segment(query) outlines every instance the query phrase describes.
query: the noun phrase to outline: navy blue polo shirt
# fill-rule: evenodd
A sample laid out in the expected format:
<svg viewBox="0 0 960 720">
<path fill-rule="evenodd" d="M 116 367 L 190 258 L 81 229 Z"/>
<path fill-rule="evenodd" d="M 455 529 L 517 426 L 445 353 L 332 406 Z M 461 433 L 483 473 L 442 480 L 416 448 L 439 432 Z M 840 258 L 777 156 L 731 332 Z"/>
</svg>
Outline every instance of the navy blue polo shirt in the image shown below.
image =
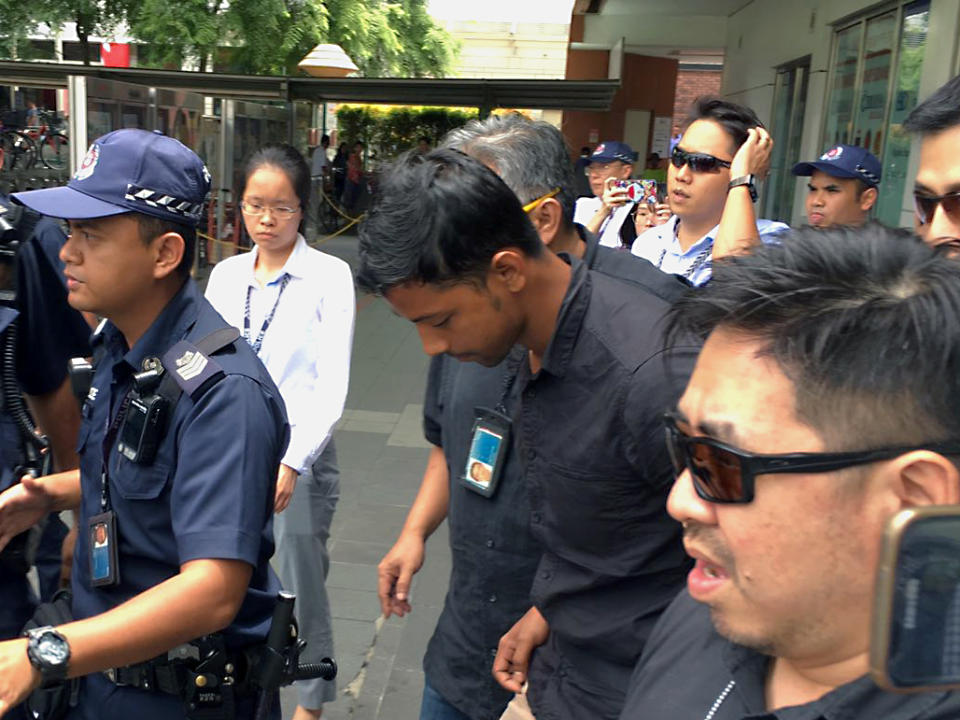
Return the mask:
<svg viewBox="0 0 960 720">
<path fill-rule="evenodd" d="M 954 720 L 960 716 L 960 692 L 935 692 L 901 694 L 882 691 L 867 675 L 836 688 L 814 702 L 767 711 L 765 685 L 771 658 L 756 651 L 736 644 L 719 635 L 714 629 L 707 606 L 697 602 L 684 589 L 664 613 L 650 637 L 632 678 L 620 720 L 699 720 L 708 716 L 713 720 L 928 720 Z"/>
<path fill-rule="evenodd" d="M 283 402 L 275 385 L 248 345 L 241 341 L 212 356 L 226 374 L 195 401 L 185 393 L 180 397 L 152 465 L 137 465 L 119 454 L 115 440 L 109 454 L 109 491 L 111 506 L 117 516 L 120 584 L 110 589 L 90 587 L 88 518 L 100 512 L 102 445 L 108 425 L 118 412 L 131 385 L 132 373 L 141 371 L 145 358 L 160 357 L 181 339 L 198 340 L 226 325 L 189 278 L 133 348 L 128 350 L 118 329 L 108 322 L 103 331 L 104 354 L 96 369 L 78 440 L 81 468 L 82 503 L 73 574 L 74 614 L 79 619 L 100 614 L 178 574 L 182 564 L 195 559 L 243 560 L 255 569 L 236 619 L 223 631 L 228 647 L 245 646 L 265 639 L 280 583 L 267 562 L 273 553 L 272 516 L 277 470 L 289 436 Z"/>
</svg>

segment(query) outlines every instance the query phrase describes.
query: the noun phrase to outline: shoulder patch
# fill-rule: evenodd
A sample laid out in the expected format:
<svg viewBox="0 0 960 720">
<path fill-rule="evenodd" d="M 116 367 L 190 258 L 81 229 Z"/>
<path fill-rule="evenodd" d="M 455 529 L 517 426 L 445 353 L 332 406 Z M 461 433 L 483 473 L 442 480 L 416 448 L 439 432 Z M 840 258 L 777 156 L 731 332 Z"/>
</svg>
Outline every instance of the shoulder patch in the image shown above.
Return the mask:
<svg viewBox="0 0 960 720">
<path fill-rule="evenodd" d="M 163 355 L 162 364 L 166 372 L 170 374 L 185 393 L 192 396 L 210 381 L 224 374 L 222 367 L 214 360 L 205 354 L 191 342 L 184 340 L 179 342 Z"/>
</svg>

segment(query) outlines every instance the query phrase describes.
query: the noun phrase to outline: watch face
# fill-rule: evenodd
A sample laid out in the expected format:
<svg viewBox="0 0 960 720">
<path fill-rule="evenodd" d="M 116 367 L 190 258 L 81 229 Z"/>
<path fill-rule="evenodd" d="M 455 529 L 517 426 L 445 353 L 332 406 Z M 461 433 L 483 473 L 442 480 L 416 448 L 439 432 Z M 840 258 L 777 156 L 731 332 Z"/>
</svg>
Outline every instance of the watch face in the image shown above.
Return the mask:
<svg viewBox="0 0 960 720">
<path fill-rule="evenodd" d="M 44 662 L 54 666 L 61 665 L 65 663 L 69 657 L 69 646 L 61 639 L 51 634 L 46 634 L 39 639 L 37 646 L 37 654 Z"/>
</svg>

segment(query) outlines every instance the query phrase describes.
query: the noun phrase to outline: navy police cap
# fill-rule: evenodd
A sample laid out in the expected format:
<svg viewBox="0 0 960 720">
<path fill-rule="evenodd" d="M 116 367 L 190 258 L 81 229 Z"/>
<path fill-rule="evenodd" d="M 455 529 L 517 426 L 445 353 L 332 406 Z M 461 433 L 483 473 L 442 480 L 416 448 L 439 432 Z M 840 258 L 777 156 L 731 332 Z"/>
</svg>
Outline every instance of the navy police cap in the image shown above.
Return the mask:
<svg viewBox="0 0 960 720">
<path fill-rule="evenodd" d="M 811 176 L 815 170 L 819 170 L 833 177 L 858 179 L 871 187 L 876 187 L 881 181 L 881 164 L 875 155 L 868 150 L 859 146 L 840 144 L 826 151 L 817 161 L 797 163 L 792 170 L 793 174 L 799 176 Z"/>
<path fill-rule="evenodd" d="M 16 201 L 44 215 L 71 220 L 89 219 L 135 212 L 196 227 L 201 217 L 203 204 L 210 187 L 210 175 L 201 159 L 182 143 L 157 131 L 152 132 L 138 129 L 120 129 L 104 135 L 93 142 L 79 168 L 66 186 L 15 193 L 11 197 Z"/>
<path fill-rule="evenodd" d="M 637 160 L 638 154 L 626 143 L 615 141 L 605 141 L 596 147 L 589 158 L 589 162 L 610 163 L 608 162 L 619 161 L 628 164 L 632 164 Z"/>
</svg>

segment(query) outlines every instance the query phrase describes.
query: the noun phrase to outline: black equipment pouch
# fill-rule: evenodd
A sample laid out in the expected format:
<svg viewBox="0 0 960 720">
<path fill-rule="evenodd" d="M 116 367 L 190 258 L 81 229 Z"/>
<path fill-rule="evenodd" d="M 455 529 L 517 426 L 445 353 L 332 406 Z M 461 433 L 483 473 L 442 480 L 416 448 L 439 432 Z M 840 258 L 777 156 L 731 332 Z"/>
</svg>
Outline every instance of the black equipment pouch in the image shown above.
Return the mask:
<svg viewBox="0 0 960 720">
<path fill-rule="evenodd" d="M 28 716 L 37 720 L 60 720 L 68 715 L 71 709 L 77 705 L 80 686 L 80 678 L 74 678 L 56 686 L 46 689 L 37 689 L 24 701 Z M 67 590 L 60 590 L 54 596 L 51 602 L 39 605 L 31 618 L 23 628 L 23 633 L 35 628 L 47 626 L 59 626 L 73 621 L 71 604 L 73 595 Z"/>
</svg>

